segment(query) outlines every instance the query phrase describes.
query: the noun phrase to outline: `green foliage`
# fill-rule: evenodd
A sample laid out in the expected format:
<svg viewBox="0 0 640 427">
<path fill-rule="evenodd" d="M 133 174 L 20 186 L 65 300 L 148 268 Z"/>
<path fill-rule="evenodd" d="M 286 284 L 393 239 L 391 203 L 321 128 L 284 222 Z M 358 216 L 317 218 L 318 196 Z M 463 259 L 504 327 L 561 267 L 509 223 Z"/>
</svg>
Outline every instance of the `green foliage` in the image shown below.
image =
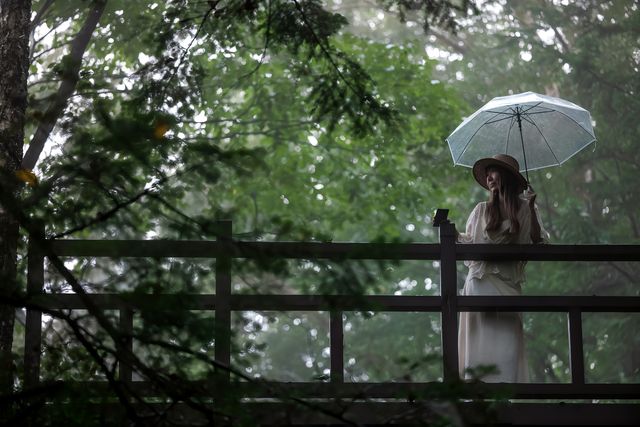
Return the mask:
<svg viewBox="0 0 640 427">
<path fill-rule="evenodd" d="M 640 325 L 640 315 L 636 313 L 589 313 L 583 315 L 585 342 L 585 359 L 586 383 L 640 383 L 640 368 L 638 364 L 639 356 L 638 351 L 640 339 L 636 331 Z"/>
<path fill-rule="evenodd" d="M 238 332 L 236 336 L 237 349 L 231 362 L 249 377 L 291 382 L 310 381 L 328 381 L 330 372 L 329 333 L 329 312 L 292 312 L 288 313 L 264 312 L 260 313 L 250 312 L 242 312 L 235 315 L 234 323 Z M 286 335 L 286 340 L 281 339 L 281 335 Z"/>
<path fill-rule="evenodd" d="M 425 33 L 428 32 L 431 26 L 444 27 L 455 32 L 458 26 L 455 17 L 457 12 L 464 14 L 471 10 L 471 13 L 479 13 L 474 1 L 464 0 L 460 2 L 452 2 L 437 0 L 424 0 L 420 1 L 408 0 L 402 0 L 398 1 L 390 0 L 379 0 L 380 5 L 386 9 L 397 13 L 400 21 L 403 23 L 407 21 L 407 16 L 417 12 L 422 12 L 425 17 L 422 27 Z"/>
<path fill-rule="evenodd" d="M 442 380 L 442 366 L 440 317 L 438 313 L 403 313 L 381 312 L 366 312 L 364 313 L 346 313 L 345 318 L 345 381 L 356 382 L 425 382 Z"/>
<path fill-rule="evenodd" d="M 346 19 L 338 1 L 330 8 L 315 0 L 137 2 L 110 0 L 84 59 L 76 92 L 53 133 L 51 153 L 39 163 L 40 186 L 23 191 L 24 208 L 30 217 L 45 220 L 49 236 L 104 239 L 145 238 L 215 239 L 215 219 L 232 218 L 236 238 L 269 240 L 362 241 L 437 241 L 429 219 L 433 209 L 446 206 L 460 229 L 474 204 L 485 197 L 466 169 L 453 168 L 444 139 L 462 119 L 493 96 L 528 90 L 558 94 L 591 110 L 599 142 L 595 151 L 585 150 L 562 167 L 531 173 L 543 220 L 555 243 L 639 243 L 636 175 L 640 159 L 635 143 L 638 132 L 637 26 L 640 13 L 631 2 L 491 2 L 499 11 L 484 10 L 458 25 L 456 34 L 443 32 L 439 27 L 453 28 L 453 18 L 474 10 L 471 2 L 411 1 L 380 1 L 385 18 L 377 22 L 375 38 L 362 36 L 370 20 Z M 437 295 L 438 264 L 260 260 L 234 263 L 234 293 L 284 293 Z M 363 312 L 347 314 L 345 377 L 350 381 L 429 381 L 439 378 L 440 325 L 436 315 Z M 247 377 L 326 381 L 328 373 L 328 313 L 241 313 L 234 318 L 234 367 Z M 212 378 L 217 369 L 193 355 L 213 357 L 212 312 L 187 311 L 169 305 L 149 308 L 135 315 L 135 351 L 152 370 L 179 378 Z M 66 264 L 88 291 L 131 295 L 213 293 L 213 265 L 192 260 L 80 260 Z M 55 2 L 41 23 L 38 37 L 55 26 L 59 29 L 34 46 L 27 131 L 34 131 L 67 68 L 67 46 L 82 25 L 88 3 L 84 1 Z M 636 295 L 637 263 L 578 264 L 574 263 L 529 263 L 526 294 Z M 632 316 L 595 317 L 584 327 L 589 381 L 638 381 L 637 320 Z M 541 382 L 566 382 L 569 378 L 565 315 L 525 315 L 524 320 L 532 378 Z M 43 368 L 45 378 L 105 378 L 60 319 L 48 318 Z M 103 331 L 91 338 L 106 357 L 115 345 Z M 53 274 L 47 278 L 48 292 L 69 292 L 68 283 Z M 424 49 L 436 46 L 455 55 L 430 60 Z M 367 1 L 363 15 L 377 13 Z M 459 282 L 467 271 L 458 265 Z M 420 22 L 418 33 L 408 24 Z"/>
</svg>

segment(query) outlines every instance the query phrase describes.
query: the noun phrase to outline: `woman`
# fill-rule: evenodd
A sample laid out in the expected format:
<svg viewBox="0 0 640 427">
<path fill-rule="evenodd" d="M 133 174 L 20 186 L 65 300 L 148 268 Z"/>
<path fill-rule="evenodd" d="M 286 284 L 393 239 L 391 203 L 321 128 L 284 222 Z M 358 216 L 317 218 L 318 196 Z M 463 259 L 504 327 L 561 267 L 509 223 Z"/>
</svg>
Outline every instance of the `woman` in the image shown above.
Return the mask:
<svg viewBox="0 0 640 427">
<path fill-rule="evenodd" d="M 511 156 L 500 154 L 490 158 L 481 159 L 473 166 L 473 174 L 478 183 L 490 192 L 489 200 L 478 204 L 469 216 L 465 233 L 458 234 L 458 243 L 527 244 L 545 242 L 547 233 L 541 226 L 535 203 L 536 195 L 530 191 L 525 198 L 523 192 L 527 187 L 527 182 L 519 172 L 518 162 Z M 501 312 L 461 312 L 458 342 L 461 376 L 469 379 L 472 375 L 466 370 L 477 368 L 474 373 L 482 373 L 482 367 L 495 367 L 491 372 L 480 377 L 485 382 L 528 382 L 528 376 L 521 317 L 519 313 Z M 520 295 L 524 276 L 525 261 L 465 261 L 469 269 L 462 295 Z"/>
</svg>

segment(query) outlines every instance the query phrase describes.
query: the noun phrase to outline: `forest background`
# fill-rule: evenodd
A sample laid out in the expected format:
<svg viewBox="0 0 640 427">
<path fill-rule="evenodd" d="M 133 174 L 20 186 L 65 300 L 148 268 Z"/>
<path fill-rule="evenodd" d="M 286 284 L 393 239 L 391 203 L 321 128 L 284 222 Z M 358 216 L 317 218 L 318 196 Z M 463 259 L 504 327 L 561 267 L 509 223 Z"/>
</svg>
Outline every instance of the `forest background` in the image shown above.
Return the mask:
<svg viewBox="0 0 640 427">
<path fill-rule="evenodd" d="M 378 241 L 438 242 L 429 220 L 435 207 L 447 208 L 460 229 L 474 205 L 487 197 L 466 168 L 453 167 L 445 138 L 463 118 L 495 96 L 531 91 L 569 99 L 591 112 L 598 141 L 560 167 L 530 173 L 544 224 L 554 243 L 640 243 L 637 173 L 640 168 L 639 131 L 640 12 L 636 1 L 503 0 L 476 2 L 414 2 L 352 0 L 306 1 L 64 1 L 34 0 L 30 17 L 28 100 L 24 130 L 25 156 L 17 176 L 25 183 L 10 199 L 3 187 L 3 206 L 23 220 L 18 244 L 16 295 L 25 290 L 26 236 L 36 222 L 45 223 L 47 237 L 107 239 L 215 239 L 217 219 L 233 219 L 234 238 L 251 240 Z M 439 317 L 426 313 L 353 312 L 345 318 L 345 380 L 350 381 L 432 381 L 441 378 Z M 408 262 L 381 265 L 362 263 L 325 264 L 309 260 L 302 262 L 234 263 L 233 290 L 240 293 L 368 293 L 404 295 L 439 295 L 438 263 Z M 233 364 L 248 377 L 324 381 L 328 375 L 328 313 L 238 313 Z M 87 292 L 162 293 L 211 293 L 214 261 L 165 259 L 129 260 L 65 259 L 63 263 Z M 183 352 L 160 351 L 151 341 L 167 341 L 208 356 L 213 356 L 212 312 L 181 312 L 162 307 L 136 315 L 135 326 L 142 337 L 136 350 L 147 365 L 190 378 L 205 375 L 209 365 Z M 640 378 L 640 315 L 585 314 L 585 363 L 588 382 L 638 382 Z M 637 263 L 544 263 L 529 263 L 525 295 L 639 295 Z M 96 379 L 106 375 L 69 325 L 82 324 L 89 343 L 106 342 L 92 314 L 78 310 L 45 316 L 42 379 Z M 535 382 L 570 381 L 566 319 L 563 314 L 524 314 L 530 372 Z M 18 310 L 11 343 L 11 376 L 4 381 L 20 389 L 24 333 L 24 310 Z M 73 292 L 72 284 L 49 263 L 46 292 Z M 97 347 L 107 365 L 113 362 L 108 343 Z M 457 274 L 462 285 L 466 267 L 460 263 Z M 104 313 L 115 322 L 117 313 Z"/>
</svg>

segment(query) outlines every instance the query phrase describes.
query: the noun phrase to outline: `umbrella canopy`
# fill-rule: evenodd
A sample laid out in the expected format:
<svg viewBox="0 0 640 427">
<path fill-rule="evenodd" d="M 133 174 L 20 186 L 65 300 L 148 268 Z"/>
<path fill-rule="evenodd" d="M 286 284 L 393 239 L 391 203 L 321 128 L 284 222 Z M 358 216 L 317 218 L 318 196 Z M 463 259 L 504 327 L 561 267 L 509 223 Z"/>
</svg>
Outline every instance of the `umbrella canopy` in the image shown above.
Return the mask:
<svg viewBox="0 0 640 427">
<path fill-rule="evenodd" d="M 510 96 L 496 97 L 463 121 L 450 135 L 447 140 L 455 165 L 471 167 L 478 159 L 490 157 L 496 154 L 507 154 L 517 159 L 523 172 L 560 165 L 577 153 L 596 140 L 588 111 L 568 101 L 531 92 L 526 92 Z"/>
</svg>

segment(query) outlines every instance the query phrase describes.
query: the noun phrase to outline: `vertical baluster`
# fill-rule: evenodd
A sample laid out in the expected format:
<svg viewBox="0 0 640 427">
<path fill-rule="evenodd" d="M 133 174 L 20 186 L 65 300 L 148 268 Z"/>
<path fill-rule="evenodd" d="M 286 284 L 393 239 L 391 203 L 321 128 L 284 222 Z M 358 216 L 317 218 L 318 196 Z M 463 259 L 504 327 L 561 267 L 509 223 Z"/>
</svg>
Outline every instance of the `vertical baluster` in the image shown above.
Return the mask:
<svg viewBox="0 0 640 427">
<path fill-rule="evenodd" d="M 455 225 L 446 221 L 439 225 L 439 231 L 441 250 L 440 272 L 442 311 L 442 347 L 444 366 L 444 381 L 451 381 L 459 378 L 458 367 L 458 356 L 457 339 L 458 323 L 457 296 L 456 253 L 455 243 L 456 235 Z"/>
<path fill-rule="evenodd" d="M 121 340 L 118 344 L 118 352 L 119 370 L 118 374 L 121 381 L 128 382 L 132 380 L 132 367 L 129 355 L 133 354 L 133 343 L 132 339 L 133 327 L 133 310 L 123 306 L 119 311 L 119 323 L 120 331 L 122 334 Z"/>
<path fill-rule="evenodd" d="M 27 388 L 37 386 L 39 382 L 41 353 L 42 329 L 42 312 L 38 310 L 27 308 L 26 317 L 25 337 L 24 360 L 24 383 Z M 38 240 L 44 239 L 44 227 L 41 225 L 39 234 L 36 236 L 31 236 L 29 240 L 28 251 L 27 293 L 30 298 L 44 292 L 44 255 L 40 248 Z"/>
<path fill-rule="evenodd" d="M 584 362 L 583 345 L 582 320 L 582 314 L 579 308 L 574 308 L 569 311 L 569 331 L 570 353 L 570 364 L 573 384 L 585 384 Z"/>
<path fill-rule="evenodd" d="M 219 255 L 216 260 L 216 296 L 215 319 L 215 355 L 216 361 L 226 366 L 230 366 L 231 342 L 231 314 L 230 307 L 232 258 L 225 255 Z M 218 238 L 217 239 L 222 242 L 231 242 L 232 238 L 232 222 L 228 220 L 217 221 Z M 219 373 L 224 383 L 229 381 L 229 371 Z"/>
<path fill-rule="evenodd" d="M 330 379 L 332 383 L 344 383 L 344 359 L 343 322 L 343 311 L 331 311 L 330 316 L 330 347 L 331 367 L 330 371 L 331 375 Z"/>
</svg>

